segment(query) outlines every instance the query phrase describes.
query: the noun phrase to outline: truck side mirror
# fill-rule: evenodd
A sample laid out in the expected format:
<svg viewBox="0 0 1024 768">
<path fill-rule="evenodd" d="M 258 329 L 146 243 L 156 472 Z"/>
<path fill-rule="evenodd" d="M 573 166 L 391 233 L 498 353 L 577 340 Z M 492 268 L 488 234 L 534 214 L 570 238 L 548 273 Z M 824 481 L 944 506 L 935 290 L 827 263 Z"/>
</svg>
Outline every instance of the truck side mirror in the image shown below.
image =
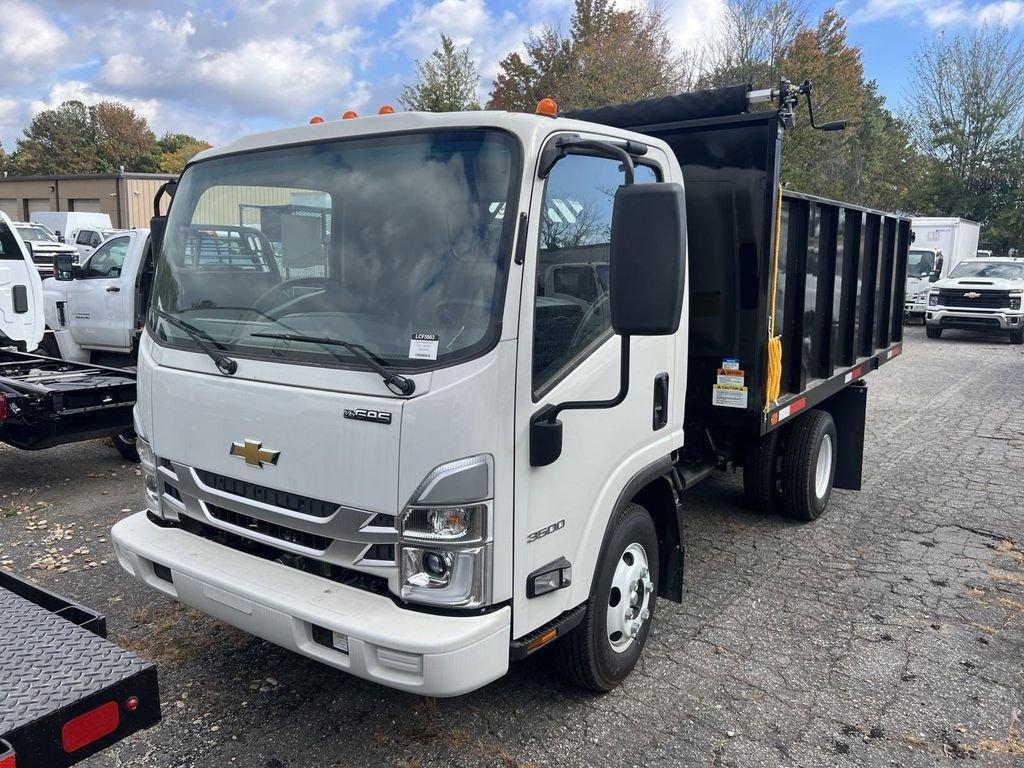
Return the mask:
<svg viewBox="0 0 1024 768">
<path fill-rule="evenodd" d="M 32 244 L 29 240 L 24 240 L 23 243 L 30 259 L 34 261 L 34 249 Z"/>
<path fill-rule="evenodd" d="M 164 235 L 166 230 L 167 220 L 167 215 L 151 216 L 150 225 L 150 245 L 152 256 L 154 260 L 159 253 Z"/>
<path fill-rule="evenodd" d="M 73 256 L 68 253 L 59 253 L 54 256 L 54 276 L 57 281 L 72 281 L 74 278 L 74 269 Z"/>
<path fill-rule="evenodd" d="M 684 286 L 686 239 L 685 199 L 682 185 L 675 183 L 640 183 L 622 186 L 616 191 L 612 216 L 609 267 L 609 295 L 611 324 L 615 333 L 623 336 L 668 335 L 676 332 L 680 325 Z"/>
</svg>

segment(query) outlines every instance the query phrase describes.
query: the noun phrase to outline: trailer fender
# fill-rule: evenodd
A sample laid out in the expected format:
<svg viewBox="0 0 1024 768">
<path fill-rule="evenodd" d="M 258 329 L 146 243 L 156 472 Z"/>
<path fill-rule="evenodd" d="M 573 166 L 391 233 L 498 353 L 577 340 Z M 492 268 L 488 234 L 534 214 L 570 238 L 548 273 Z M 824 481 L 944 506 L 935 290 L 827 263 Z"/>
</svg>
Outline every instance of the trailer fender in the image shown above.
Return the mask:
<svg viewBox="0 0 1024 768">
<path fill-rule="evenodd" d="M 863 380 L 858 380 L 838 391 L 816 407 L 826 411 L 831 415 L 836 426 L 837 444 L 837 462 L 833 487 L 843 489 L 859 491 L 862 485 L 862 478 L 866 411 L 868 387 Z"/>
</svg>

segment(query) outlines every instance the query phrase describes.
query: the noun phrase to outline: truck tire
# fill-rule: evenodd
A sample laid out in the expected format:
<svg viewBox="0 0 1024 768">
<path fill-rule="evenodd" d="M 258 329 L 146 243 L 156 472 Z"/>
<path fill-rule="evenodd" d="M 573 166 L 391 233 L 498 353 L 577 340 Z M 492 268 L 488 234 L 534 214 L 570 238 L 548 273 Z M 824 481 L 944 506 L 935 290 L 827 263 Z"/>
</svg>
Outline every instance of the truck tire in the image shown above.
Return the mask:
<svg viewBox="0 0 1024 768">
<path fill-rule="evenodd" d="M 1015 345 L 1019 345 L 1024 344 L 1024 328 L 1020 328 L 1015 330 L 1011 332 L 1010 337 L 1010 343 Z"/>
<path fill-rule="evenodd" d="M 112 441 L 115 448 L 122 457 L 130 462 L 139 463 L 139 456 L 136 441 L 136 435 L 133 429 L 130 428 L 112 437 Z"/>
<path fill-rule="evenodd" d="M 777 428 L 751 445 L 748 453 L 745 457 L 742 474 L 745 500 L 748 507 L 766 514 L 773 514 L 780 511 L 782 499 L 781 492 L 780 451 L 782 428 Z"/>
<path fill-rule="evenodd" d="M 932 339 L 937 339 L 941 338 L 943 329 L 940 327 L 926 326 L 926 334 L 927 338 Z"/>
<path fill-rule="evenodd" d="M 38 354 L 48 357 L 61 359 L 61 353 L 55 337 L 52 332 L 46 332 L 36 352 Z"/>
<path fill-rule="evenodd" d="M 657 533 L 649 512 L 639 504 L 629 503 L 614 519 L 597 567 L 584 621 L 557 644 L 562 672 L 573 684 L 597 692 L 609 692 L 625 679 L 635 666 L 644 648 L 653 620 L 657 593 L 658 555 Z"/>
<path fill-rule="evenodd" d="M 790 426 L 783 471 L 782 489 L 785 513 L 796 519 L 809 522 L 815 520 L 825 511 L 831 495 L 836 469 L 837 447 L 837 433 L 831 415 L 826 411 L 815 409 L 809 411 Z"/>
</svg>

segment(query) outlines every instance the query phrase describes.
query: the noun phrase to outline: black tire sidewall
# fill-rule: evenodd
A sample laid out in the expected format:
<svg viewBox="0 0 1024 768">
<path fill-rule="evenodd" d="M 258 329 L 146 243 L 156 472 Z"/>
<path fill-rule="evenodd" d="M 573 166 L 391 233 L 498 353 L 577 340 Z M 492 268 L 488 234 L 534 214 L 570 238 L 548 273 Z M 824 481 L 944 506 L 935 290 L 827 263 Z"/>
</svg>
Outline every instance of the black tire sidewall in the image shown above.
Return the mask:
<svg viewBox="0 0 1024 768">
<path fill-rule="evenodd" d="M 603 688 L 610 689 L 622 681 L 635 666 L 641 655 L 654 620 L 658 586 L 659 558 L 657 533 L 649 512 L 639 504 L 631 503 L 626 507 L 609 536 L 602 553 L 588 611 L 587 626 L 596 676 L 604 683 Z M 653 591 L 648 607 L 650 614 L 634 641 L 627 650 L 620 653 L 613 650 L 607 638 L 607 622 L 608 598 L 616 566 L 625 549 L 635 542 L 643 547 L 647 556 Z"/>
<path fill-rule="evenodd" d="M 787 509 L 793 517 L 807 521 L 817 519 L 827 508 L 833 488 L 838 458 L 837 432 L 831 414 L 822 410 L 812 410 L 792 426 L 785 459 L 784 476 L 784 487 Z M 828 487 L 823 497 L 819 498 L 815 491 L 815 479 L 820 447 L 827 434 L 832 440 L 832 457 Z"/>
</svg>

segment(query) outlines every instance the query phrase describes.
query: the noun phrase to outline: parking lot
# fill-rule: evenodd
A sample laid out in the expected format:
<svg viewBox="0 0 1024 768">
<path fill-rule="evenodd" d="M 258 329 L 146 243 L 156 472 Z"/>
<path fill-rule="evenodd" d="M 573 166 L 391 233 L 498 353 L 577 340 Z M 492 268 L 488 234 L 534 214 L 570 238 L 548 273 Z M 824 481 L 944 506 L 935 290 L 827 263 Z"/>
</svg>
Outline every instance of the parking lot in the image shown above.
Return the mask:
<svg viewBox="0 0 1024 768">
<path fill-rule="evenodd" d="M 158 596 L 129 579 L 117 565 L 107 533 L 116 519 L 143 506 L 138 470 L 101 442 L 73 445 L 33 454 L 0 448 L 0 563 L 107 614 L 111 639 L 159 665 L 164 718 L 161 724 L 84 763 L 88 766 L 457 766 L 721 765 L 726 766 L 932 766 L 963 758 L 994 766 L 1022 765 L 1024 749 L 1024 348 L 953 331 L 940 341 L 926 341 L 920 325 L 908 328 L 904 356 L 871 375 L 864 489 L 858 493 L 837 491 L 827 517 L 808 526 L 743 510 L 740 478 L 720 475 L 699 487 L 687 500 L 686 598 L 682 606 L 660 601 L 654 634 L 638 669 L 619 689 L 606 696 L 584 694 L 562 683 L 545 653 L 514 667 L 508 676 L 475 693 L 452 700 L 422 699 L 360 681 L 264 643 Z"/>
</svg>

